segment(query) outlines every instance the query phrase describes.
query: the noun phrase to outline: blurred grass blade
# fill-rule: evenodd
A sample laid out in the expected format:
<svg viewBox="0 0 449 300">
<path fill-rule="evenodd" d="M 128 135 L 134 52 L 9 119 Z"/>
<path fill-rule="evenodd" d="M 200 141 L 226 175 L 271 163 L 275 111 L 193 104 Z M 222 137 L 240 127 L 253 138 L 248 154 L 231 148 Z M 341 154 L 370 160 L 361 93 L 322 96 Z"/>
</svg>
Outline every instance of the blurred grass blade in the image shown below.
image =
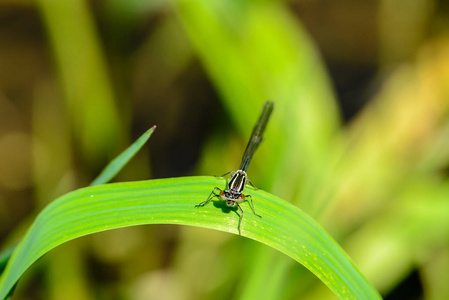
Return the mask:
<svg viewBox="0 0 449 300">
<path fill-rule="evenodd" d="M 194 1 L 173 1 L 176 13 L 208 75 L 220 94 L 237 128 L 249 135 L 248 120 L 257 118 L 257 108 L 268 99 L 275 101 L 276 109 L 267 131 L 267 138 L 272 130 L 278 133 L 270 136 L 270 143 L 266 143 L 258 152 L 259 161 L 266 154 L 264 165 L 276 165 L 276 170 L 262 176 L 270 179 L 274 192 L 299 205 L 309 213 L 316 216 L 325 208 L 315 199 L 323 197 L 322 186 L 327 182 L 329 165 L 333 163 L 335 150 L 335 134 L 340 125 L 340 118 L 330 81 L 327 75 L 319 54 L 307 32 L 282 1 L 255 1 L 198 0 Z M 257 166 L 257 161 L 251 167 Z"/>
<path fill-rule="evenodd" d="M 0 254 L 0 274 L 2 273 L 6 266 L 8 261 L 17 245 L 18 244 L 14 244 L 3 250 Z"/>
<path fill-rule="evenodd" d="M 93 233 L 118 228 L 146 224 L 177 224 L 204 227 L 237 234 L 238 217 L 235 210 L 228 208 L 221 202 L 215 202 L 205 207 L 194 207 L 209 194 L 212 187 L 218 184 L 225 184 L 223 180 L 210 177 L 185 177 L 135 182 L 119 183 L 83 188 L 67 194 L 59 198 L 44 209 L 37 218 L 24 238 L 13 254 L 0 280 L 0 300 L 4 297 L 30 265 L 43 255 L 57 246 L 73 239 Z M 381 299 L 376 290 L 370 286 L 336 242 L 311 218 L 295 206 L 263 191 L 249 188 L 255 200 L 257 212 L 263 217 L 259 218 L 253 215 L 247 203 L 242 206 L 245 212 L 241 228 L 242 235 L 279 250 L 302 264 L 317 276 L 335 293 L 342 299 Z"/>
<path fill-rule="evenodd" d="M 118 173 L 141 148 L 146 142 L 155 130 L 156 126 L 154 126 L 148 130 L 131 145 L 118 156 L 110 162 L 102 172 L 94 179 L 90 185 L 93 186 L 107 183 Z"/>
<path fill-rule="evenodd" d="M 64 99 L 67 103 L 68 112 L 73 123 L 72 128 L 84 157 L 91 163 L 97 163 L 108 153 L 123 141 L 125 133 L 119 110 L 114 99 L 114 94 L 109 75 L 106 60 L 94 19 L 88 1 L 68 0 L 62 1 L 40 0 L 35 2 L 41 11 L 43 23 L 45 24 L 61 83 L 65 95 Z"/>
</svg>

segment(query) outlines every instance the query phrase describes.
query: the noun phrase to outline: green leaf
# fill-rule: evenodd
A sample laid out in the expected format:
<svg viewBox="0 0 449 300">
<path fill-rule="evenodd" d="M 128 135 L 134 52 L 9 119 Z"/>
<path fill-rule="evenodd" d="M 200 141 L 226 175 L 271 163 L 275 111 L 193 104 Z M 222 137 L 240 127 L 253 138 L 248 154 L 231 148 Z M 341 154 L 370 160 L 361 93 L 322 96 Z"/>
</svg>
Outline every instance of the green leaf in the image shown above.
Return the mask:
<svg viewBox="0 0 449 300">
<path fill-rule="evenodd" d="M 97 177 L 93 181 L 90 185 L 93 186 L 103 184 L 109 182 L 129 161 L 141 148 L 149 138 L 155 130 L 156 126 L 154 126 L 148 130 L 123 152 L 109 163 Z"/>
<path fill-rule="evenodd" d="M 152 134 L 157 126 L 154 126 L 148 130 L 141 136 L 131 145 L 110 162 L 96 178 L 92 182 L 89 186 L 93 186 L 107 183 L 129 162 L 142 147 Z M 16 245 L 14 245 L 0 252 L 0 275 L 3 270 L 13 251 Z"/>
<path fill-rule="evenodd" d="M 0 254 L 0 274 L 2 273 L 6 266 L 9 259 L 14 251 L 14 250 L 17 245 L 15 244 L 14 244 L 3 250 Z"/>
<path fill-rule="evenodd" d="M 178 178 L 110 184 L 80 189 L 62 196 L 45 208 L 38 216 L 28 232 L 13 254 L 0 280 L 0 300 L 4 297 L 30 265 L 43 255 L 57 246 L 73 239 L 93 233 L 118 228 L 146 224 L 178 224 L 209 228 L 238 234 L 238 224 L 239 218 L 235 210 L 226 207 L 222 201 L 215 201 L 204 207 L 194 207 L 206 198 L 214 186 L 224 186 L 224 180 L 211 177 L 185 177 Z M 302 264 L 315 274 L 332 290 L 343 299 L 381 299 L 376 290 L 372 288 L 335 241 L 310 217 L 293 205 L 261 190 L 248 189 L 254 199 L 256 212 L 263 218 L 255 216 L 247 203 L 242 204 L 244 215 L 241 228 L 241 235 L 255 240 L 281 251 Z"/>
</svg>

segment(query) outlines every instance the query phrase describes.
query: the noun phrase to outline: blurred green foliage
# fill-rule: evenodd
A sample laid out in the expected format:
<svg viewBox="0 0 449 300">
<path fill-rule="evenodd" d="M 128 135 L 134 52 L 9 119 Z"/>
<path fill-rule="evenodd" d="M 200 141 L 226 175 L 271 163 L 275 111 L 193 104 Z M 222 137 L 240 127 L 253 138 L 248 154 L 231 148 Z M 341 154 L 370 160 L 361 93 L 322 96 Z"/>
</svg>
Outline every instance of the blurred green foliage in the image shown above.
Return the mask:
<svg viewBox="0 0 449 300">
<path fill-rule="evenodd" d="M 415 0 L 405 8 L 400 1 L 224 1 L 189 0 L 169 1 L 5 1 L 0 4 L 0 164 L 0 236 L 2 250 L 21 238 L 30 222 L 49 201 L 66 192 L 88 184 L 111 158 L 129 144 L 130 136 L 137 136 L 155 123 L 159 129 L 150 142 L 151 156 L 139 153 L 121 173 L 117 181 L 188 174 L 219 175 L 236 168 L 260 106 L 268 98 L 277 104 L 263 143 L 248 170 L 252 183 L 293 203 L 320 222 L 336 238 L 370 282 L 384 295 L 395 296 L 394 291 L 413 274 L 418 273 L 422 291 L 406 284 L 412 298 L 449 299 L 448 195 L 449 127 L 448 117 L 449 67 L 448 13 L 442 1 Z M 120 229 L 82 238 L 55 249 L 26 273 L 14 294 L 19 299 L 335 299 L 329 290 L 307 271 L 279 253 L 245 239 L 202 229 L 158 225 Z M 357 92 L 366 104 L 350 102 Z M 354 104 L 356 113 L 347 117 Z M 347 70 L 358 70 L 347 78 Z"/>
</svg>

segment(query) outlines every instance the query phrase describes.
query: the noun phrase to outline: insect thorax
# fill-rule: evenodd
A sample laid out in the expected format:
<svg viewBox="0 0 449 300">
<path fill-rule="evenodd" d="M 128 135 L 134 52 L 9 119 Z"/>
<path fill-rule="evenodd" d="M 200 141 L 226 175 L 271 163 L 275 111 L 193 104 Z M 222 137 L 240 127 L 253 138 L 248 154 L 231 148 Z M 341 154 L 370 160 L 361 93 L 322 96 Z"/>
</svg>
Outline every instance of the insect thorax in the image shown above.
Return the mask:
<svg viewBox="0 0 449 300">
<path fill-rule="evenodd" d="M 239 170 L 232 174 L 231 178 L 228 184 L 228 189 L 230 193 L 241 194 L 246 184 L 247 179 L 247 175 L 245 171 L 241 170 Z"/>
</svg>

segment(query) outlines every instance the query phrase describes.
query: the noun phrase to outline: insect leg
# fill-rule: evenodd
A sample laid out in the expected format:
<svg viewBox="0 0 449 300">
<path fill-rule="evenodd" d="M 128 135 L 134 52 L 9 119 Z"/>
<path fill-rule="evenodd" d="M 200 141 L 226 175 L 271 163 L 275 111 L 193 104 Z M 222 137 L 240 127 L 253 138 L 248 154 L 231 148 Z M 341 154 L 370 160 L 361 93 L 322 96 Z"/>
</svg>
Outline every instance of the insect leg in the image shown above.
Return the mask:
<svg viewBox="0 0 449 300">
<path fill-rule="evenodd" d="M 241 228 L 241 223 L 243 216 L 243 211 L 238 203 L 236 203 L 237 206 L 241 213 L 239 217 L 239 223 L 238 227 L 239 235 L 241 235 L 240 226 Z"/>
<path fill-rule="evenodd" d="M 206 201 L 204 201 L 195 206 L 196 207 L 201 207 L 206 205 L 211 199 L 215 197 L 219 197 L 220 196 L 214 193 L 217 189 L 219 192 L 219 193 L 223 190 L 219 189 L 221 188 L 215 187 L 210 194 Z"/>
<path fill-rule="evenodd" d="M 224 177 L 233 172 L 231 171 L 228 172 L 220 176 L 214 176 L 217 177 Z"/>
<path fill-rule="evenodd" d="M 245 195 L 245 198 L 248 197 L 250 198 L 250 205 L 252 210 L 255 215 L 261 218 L 261 216 L 256 213 L 255 210 L 252 197 L 251 195 Z"/>
<path fill-rule="evenodd" d="M 260 188 L 257 187 L 253 185 L 253 184 L 248 178 L 247 180 L 250 186 L 251 185 L 255 190 L 259 190 Z"/>
</svg>

